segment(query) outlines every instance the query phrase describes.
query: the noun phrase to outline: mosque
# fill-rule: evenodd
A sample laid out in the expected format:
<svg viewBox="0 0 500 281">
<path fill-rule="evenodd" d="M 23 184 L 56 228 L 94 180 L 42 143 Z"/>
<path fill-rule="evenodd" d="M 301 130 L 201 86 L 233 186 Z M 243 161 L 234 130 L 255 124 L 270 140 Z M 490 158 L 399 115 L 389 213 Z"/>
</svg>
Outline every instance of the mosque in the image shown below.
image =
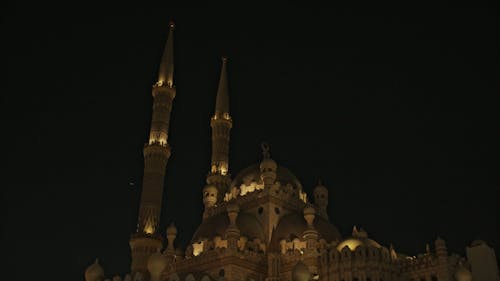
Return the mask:
<svg viewBox="0 0 500 281">
<path fill-rule="evenodd" d="M 262 143 L 262 161 L 244 169 L 232 177 L 229 171 L 229 157 L 230 132 L 233 125 L 229 106 L 227 72 L 227 59 L 223 58 L 214 114 L 210 119 L 212 148 L 211 163 L 204 188 L 200 188 L 204 206 L 203 218 L 185 250 L 174 247 L 178 229 L 172 224 L 166 230 L 166 242 L 159 229 L 164 178 L 171 149 L 168 143 L 169 120 L 176 91 L 173 78 L 174 70 L 173 32 L 175 27 L 172 21 L 169 26 L 170 31 L 159 69 L 158 79 L 152 88 L 153 104 L 152 119 L 149 138 L 144 147 L 144 172 L 137 227 L 136 232 L 130 236 L 131 264 L 130 273 L 123 276 L 106 276 L 97 260 L 87 268 L 84 275 L 86 281 L 208 281 L 217 280 L 240 281 L 427 281 L 500 281 L 495 255 L 492 249 L 483 241 L 475 241 L 467 249 L 467 258 L 448 254 L 445 241 L 438 237 L 431 248 L 428 244 L 425 253 L 410 256 L 397 252 L 392 245 L 384 246 L 372 239 L 364 229 L 353 227 L 351 235 L 347 237 L 341 235 L 327 214 L 328 188 L 320 183 L 315 187 L 310 201 L 299 180 L 290 170 L 273 161 L 268 144 Z"/>
</svg>

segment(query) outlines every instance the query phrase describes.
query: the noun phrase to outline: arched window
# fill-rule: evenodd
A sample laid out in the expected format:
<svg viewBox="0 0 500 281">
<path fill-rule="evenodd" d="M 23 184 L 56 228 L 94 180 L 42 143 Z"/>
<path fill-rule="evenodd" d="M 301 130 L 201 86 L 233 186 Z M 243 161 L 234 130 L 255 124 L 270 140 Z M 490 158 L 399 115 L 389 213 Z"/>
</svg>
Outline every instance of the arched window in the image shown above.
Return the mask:
<svg viewBox="0 0 500 281">
<path fill-rule="evenodd" d="M 431 281 L 438 281 L 438 279 L 436 275 L 432 275 L 431 277 Z"/>
<path fill-rule="evenodd" d="M 224 269 L 220 269 L 219 273 L 219 277 L 224 277 L 225 273 Z"/>
</svg>

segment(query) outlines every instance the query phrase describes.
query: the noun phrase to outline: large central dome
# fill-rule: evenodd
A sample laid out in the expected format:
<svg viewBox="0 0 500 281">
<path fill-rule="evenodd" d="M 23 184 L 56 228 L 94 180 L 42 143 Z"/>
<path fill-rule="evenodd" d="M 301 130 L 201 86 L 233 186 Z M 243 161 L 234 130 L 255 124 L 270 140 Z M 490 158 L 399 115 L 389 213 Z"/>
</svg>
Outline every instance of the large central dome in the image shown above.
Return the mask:
<svg viewBox="0 0 500 281">
<path fill-rule="evenodd" d="M 240 171 L 234 179 L 231 184 L 232 187 L 239 187 L 242 185 L 249 185 L 253 183 L 257 183 L 258 184 L 262 183 L 261 176 L 260 178 L 261 172 L 258 164 L 254 164 Z M 280 182 L 283 185 L 291 184 L 294 189 L 302 190 L 302 186 L 300 182 L 297 178 L 291 171 L 284 167 L 278 165 L 276 172 L 276 181 Z"/>
</svg>

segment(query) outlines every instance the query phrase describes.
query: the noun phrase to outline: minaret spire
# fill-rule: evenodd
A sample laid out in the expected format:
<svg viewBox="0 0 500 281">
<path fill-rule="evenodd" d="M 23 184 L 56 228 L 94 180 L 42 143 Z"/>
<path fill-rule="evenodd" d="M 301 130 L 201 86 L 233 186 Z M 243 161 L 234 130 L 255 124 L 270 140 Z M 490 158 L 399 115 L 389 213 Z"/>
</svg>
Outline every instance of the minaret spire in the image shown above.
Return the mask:
<svg viewBox="0 0 500 281">
<path fill-rule="evenodd" d="M 225 192 L 227 192 L 230 184 L 229 167 L 229 150 L 230 130 L 232 127 L 232 120 L 229 111 L 228 81 L 227 76 L 227 58 L 222 56 L 222 64 L 220 77 L 216 100 L 215 112 L 211 119 L 210 123 L 212 130 L 212 147 L 211 166 L 210 171 L 207 177 L 207 184 L 203 192 L 205 208 L 213 206 L 224 198 Z"/>
<path fill-rule="evenodd" d="M 173 85 L 174 61 L 173 51 L 174 51 L 173 41 L 174 39 L 173 32 L 175 28 L 175 25 L 173 21 L 170 21 L 169 26 L 169 35 L 167 41 L 161 61 L 160 67 L 159 68 L 158 79 L 157 83 L 160 85 L 167 84 L 167 86 L 172 87 Z"/>
<path fill-rule="evenodd" d="M 224 117 L 224 115 L 229 115 L 229 103 L 228 88 L 227 71 L 226 66 L 227 62 L 227 58 L 226 57 L 222 57 L 222 65 L 219 83 L 217 95 L 216 99 L 216 103 L 215 114 Z"/>
<path fill-rule="evenodd" d="M 144 172 L 137 227 L 136 233 L 133 234 L 129 242 L 131 249 L 132 262 L 131 267 L 132 273 L 139 272 L 147 275 L 147 262 L 149 257 L 163 248 L 163 240 L 159 232 L 159 227 L 160 217 L 164 187 L 164 179 L 166 170 L 166 166 L 171 152 L 168 143 L 168 133 L 172 103 L 176 95 L 176 91 L 173 81 L 173 35 L 174 25 L 171 21 L 169 25 L 170 32 L 160 66 L 158 80 L 153 86 L 152 92 L 153 100 L 153 105 L 151 127 L 148 141 L 144 146 L 143 152 L 144 158 Z"/>
</svg>

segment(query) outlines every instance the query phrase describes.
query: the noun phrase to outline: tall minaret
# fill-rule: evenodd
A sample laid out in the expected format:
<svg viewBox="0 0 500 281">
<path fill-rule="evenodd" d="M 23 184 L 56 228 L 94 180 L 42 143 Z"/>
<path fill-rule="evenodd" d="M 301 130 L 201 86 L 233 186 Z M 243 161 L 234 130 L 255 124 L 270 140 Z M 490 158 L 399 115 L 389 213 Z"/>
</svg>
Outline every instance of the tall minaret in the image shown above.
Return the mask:
<svg viewBox="0 0 500 281">
<path fill-rule="evenodd" d="M 228 83 L 226 66 L 227 62 L 227 58 L 223 57 L 222 62 L 221 74 L 217 94 L 215 112 L 210 123 L 212 130 L 212 145 L 211 168 L 206 180 L 207 184 L 203 192 L 205 207 L 210 207 L 221 201 L 224 197 L 225 193 L 228 189 L 231 181 L 229 173 L 229 150 L 230 130 L 232 127 L 232 120 L 229 111 Z"/>
<path fill-rule="evenodd" d="M 132 275 L 139 271 L 148 277 L 147 266 L 147 262 L 150 255 L 162 249 L 162 238 L 158 230 L 161 210 L 165 175 L 167 162 L 170 155 L 170 148 L 168 144 L 168 132 L 172 102 L 176 94 L 176 90 L 173 84 L 173 73 L 174 69 L 173 58 L 173 31 L 175 26 L 173 22 L 169 23 L 169 34 L 168 38 L 159 69 L 158 81 L 153 85 L 152 94 L 154 100 L 153 104 L 151 128 L 148 142 L 144 146 L 144 170 L 141 199 L 140 203 L 138 221 L 136 233 L 131 236 L 130 242 L 132 260 L 131 267 Z"/>
</svg>

